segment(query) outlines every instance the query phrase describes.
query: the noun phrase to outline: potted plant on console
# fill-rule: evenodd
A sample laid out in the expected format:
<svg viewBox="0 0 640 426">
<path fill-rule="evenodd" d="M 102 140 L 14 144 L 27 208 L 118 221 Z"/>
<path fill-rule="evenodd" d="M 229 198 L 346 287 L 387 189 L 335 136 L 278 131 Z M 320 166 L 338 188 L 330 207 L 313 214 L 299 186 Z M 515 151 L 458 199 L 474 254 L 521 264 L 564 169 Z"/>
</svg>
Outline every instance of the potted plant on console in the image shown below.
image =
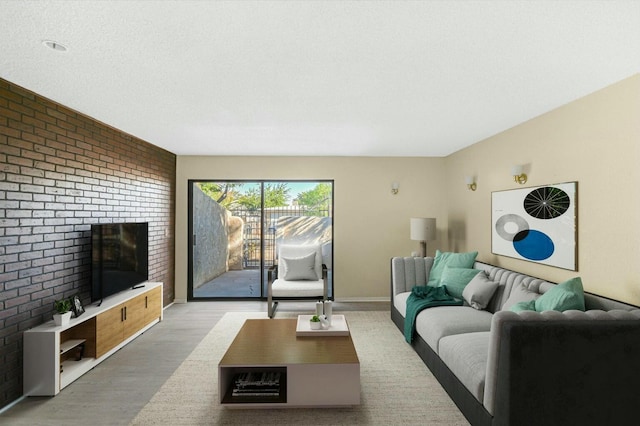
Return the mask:
<svg viewBox="0 0 640 426">
<path fill-rule="evenodd" d="M 71 307 L 72 307 L 70 299 L 63 299 L 61 300 L 56 300 L 54 303 L 55 310 L 56 312 L 53 316 L 54 321 L 56 326 L 64 325 L 68 324 L 70 320 L 71 316 Z"/>
<path fill-rule="evenodd" d="M 320 319 L 317 315 L 315 315 L 311 317 L 310 322 L 310 328 L 313 330 L 320 330 L 322 325 Z"/>
</svg>

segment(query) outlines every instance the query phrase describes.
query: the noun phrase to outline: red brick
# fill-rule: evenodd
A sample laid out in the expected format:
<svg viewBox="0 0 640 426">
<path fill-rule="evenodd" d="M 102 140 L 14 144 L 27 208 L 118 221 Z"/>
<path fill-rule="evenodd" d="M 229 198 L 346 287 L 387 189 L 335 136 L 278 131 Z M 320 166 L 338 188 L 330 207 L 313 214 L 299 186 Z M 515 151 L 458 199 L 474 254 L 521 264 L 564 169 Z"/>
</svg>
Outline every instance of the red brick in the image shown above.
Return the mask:
<svg viewBox="0 0 640 426">
<path fill-rule="evenodd" d="M 40 136 L 29 133 L 23 132 L 21 137 L 25 140 L 33 142 L 40 144 L 44 144 L 46 139 Z"/>
<path fill-rule="evenodd" d="M 46 113 L 46 108 L 42 103 L 37 101 L 38 100 L 33 100 L 25 98 L 23 98 L 22 103 L 24 106 L 32 109 L 37 112 Z"/>
<path fill-rule="evenodd" d="M 51 124 L 55 124 L 56 122 L 56 118 L 50 116 L 45 113 L 37 111 L 36 110 L 35 117 L 35 118 L 44 122 Z"/>
<path fill-rule="evenodd" d="M 2 92 L 0 96 L 1 97 L 9 101 L 12 101 L 17 103 L 21 103 L 25 97 L 20 94 L 16 93 L 10 89 L 6 90 L 2 90 Z"/>
<path fill-rule="evenodd" d="M 10 164 L 14 164 L 22 166 L 33 167 L 33 161 L 29 159 L 24 158 L 15 156 L 8 156 L 6 161 Z"/>
<path fill-rule="evenodd" d="M 65 114 L 58 111 L 56 107 L 48 107 L 47 110 L 47 114 L 58 119 L 59 120 L 63 120 L 63 122 L 66 118 L 66 116 Z"/>
<path fill-rule="evenodd" d="M 60 127 L 69 131 L 74 131 L 76 130 L 76 126 L 72 124 L 67 121 L 63 120 L 58 120 L 56 124 Z"/>
<path fill-rule="evenodd" d="M 14 110 L 12 110 L 6 107 L 0 106 L 0 116 L 1 116 L 14 120 L 21 120 L 22 118 L 20 113 Z"/>
<path fill-rule="evenodd" d="M 26 149 L 30 150 L 34 149 L 34 144 L 25 140 L 17 138 L 9 138 L 8 141 L 8 145 L 14 147 L 22 149 Z"/>
<path fill-rule="evenodd" d="M 10 83 L 9 87 L 9 91 L 16 94 L 20 96 L 20 100 L 22 101 L 25 99 L 31 100 L 35 100 L 36 99 L 36 95 L 32 92 L 19 86 Z"/>
<path fill-rule="evenodd" d="M 22 150 L 21 155 L 21 156 L 25 158 L 29 158 L 35 160 L 40 160 L 40 161 L 44 160 L 45 156 L 42 154 L 34 151 Z"/>
<path fill-rule="evenodd" d="M 9 102 L 9 109 L 20 113 L 26 115 L 30 116 L 34 116 L 35 112 L 30 108 L 24 106 L 18 103 L 14 102 Z"/>
<path fill-rule="evenodd" d="M 23 116 L 22 119 L 23 122 L 30 125 L 34 128 L 45 129 L 46 125 L 45 122 L 36 118 L 28 116 Z"/>
<path fill-rule="evenodd" d="M 42 145 L 34 145 L 34 149 L 37 153 L 38 152 L 49 155 L 55 155 L 56 150 L 52 148 Z"/>
<path fill-rule="evenodd" d="M 20 137 L 20 130 L 9 128 L 10 127 L 0 125 L 0 134 L 4 134 L 4 135 L 13 137 L 17 138 Z"/>
</svg>

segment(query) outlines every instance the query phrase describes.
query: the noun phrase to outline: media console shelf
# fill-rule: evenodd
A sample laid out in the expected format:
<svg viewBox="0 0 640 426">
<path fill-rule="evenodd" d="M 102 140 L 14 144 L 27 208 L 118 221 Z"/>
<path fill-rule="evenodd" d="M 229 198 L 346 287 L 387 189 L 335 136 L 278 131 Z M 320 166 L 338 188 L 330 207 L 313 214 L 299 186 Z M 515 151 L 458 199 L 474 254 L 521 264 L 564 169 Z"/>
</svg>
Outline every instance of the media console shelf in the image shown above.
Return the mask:
<svg viewBox="0 0 640 426">
<path fill-rule="evenodd" d="M 104 299 L 100 306 L 91 305 L 85 308 L 85 312 L 77 318 L 72 318 L 69 324 L 57 327 L 52 320 L 24 332 L 23 356 L 24 394 L 28 396 L 53 396 L 155 324 L 162 320 L 163 311 L 162 283 L 147 283 L 143 287 L 124 291 Z"/>
</svg>

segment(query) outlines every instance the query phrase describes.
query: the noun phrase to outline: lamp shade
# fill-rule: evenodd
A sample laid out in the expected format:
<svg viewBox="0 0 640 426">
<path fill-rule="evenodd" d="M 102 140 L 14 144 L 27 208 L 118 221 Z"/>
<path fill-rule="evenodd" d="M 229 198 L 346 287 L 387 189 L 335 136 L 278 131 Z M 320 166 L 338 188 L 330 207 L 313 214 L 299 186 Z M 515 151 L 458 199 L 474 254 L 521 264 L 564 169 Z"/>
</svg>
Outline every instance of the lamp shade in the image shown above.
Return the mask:
<svg viewBox="0 0 640 426">
<path fill-rule="evenodd" d="M 513 165 L 511 168 L 511 173 L 514 177 L 515 176 L 522 174 L 524 169 L 522 165 Z"/>
<path fill-rule="evenodd" d="M 410 218 L 410 239 L 420 241 L 430 241 L 436 239 L 436 218 Z"/>
</svg>

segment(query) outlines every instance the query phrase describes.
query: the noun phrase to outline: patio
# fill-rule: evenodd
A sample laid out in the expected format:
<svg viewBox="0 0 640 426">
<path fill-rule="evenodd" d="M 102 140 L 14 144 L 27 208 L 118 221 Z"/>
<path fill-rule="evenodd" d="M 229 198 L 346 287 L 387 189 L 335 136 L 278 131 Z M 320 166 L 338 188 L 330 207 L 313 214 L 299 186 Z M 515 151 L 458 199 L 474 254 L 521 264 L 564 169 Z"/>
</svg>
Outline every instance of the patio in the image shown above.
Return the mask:
<svg viewBox="0 0 640 426">
<path fill-rule="evenodd" d="M 214 279 L 202 285 L 194 290 L 194 297 L 199 298 L 218 298 L 222 297 L 237 298 L 249 298 L 253 297 L 260 298 L 260 282 L 259 269 L 247 269 L 245 270 L 229 271 Z M 266 282 L 266 272 L 265 274 L 265 284 Z"/>
</svg>

